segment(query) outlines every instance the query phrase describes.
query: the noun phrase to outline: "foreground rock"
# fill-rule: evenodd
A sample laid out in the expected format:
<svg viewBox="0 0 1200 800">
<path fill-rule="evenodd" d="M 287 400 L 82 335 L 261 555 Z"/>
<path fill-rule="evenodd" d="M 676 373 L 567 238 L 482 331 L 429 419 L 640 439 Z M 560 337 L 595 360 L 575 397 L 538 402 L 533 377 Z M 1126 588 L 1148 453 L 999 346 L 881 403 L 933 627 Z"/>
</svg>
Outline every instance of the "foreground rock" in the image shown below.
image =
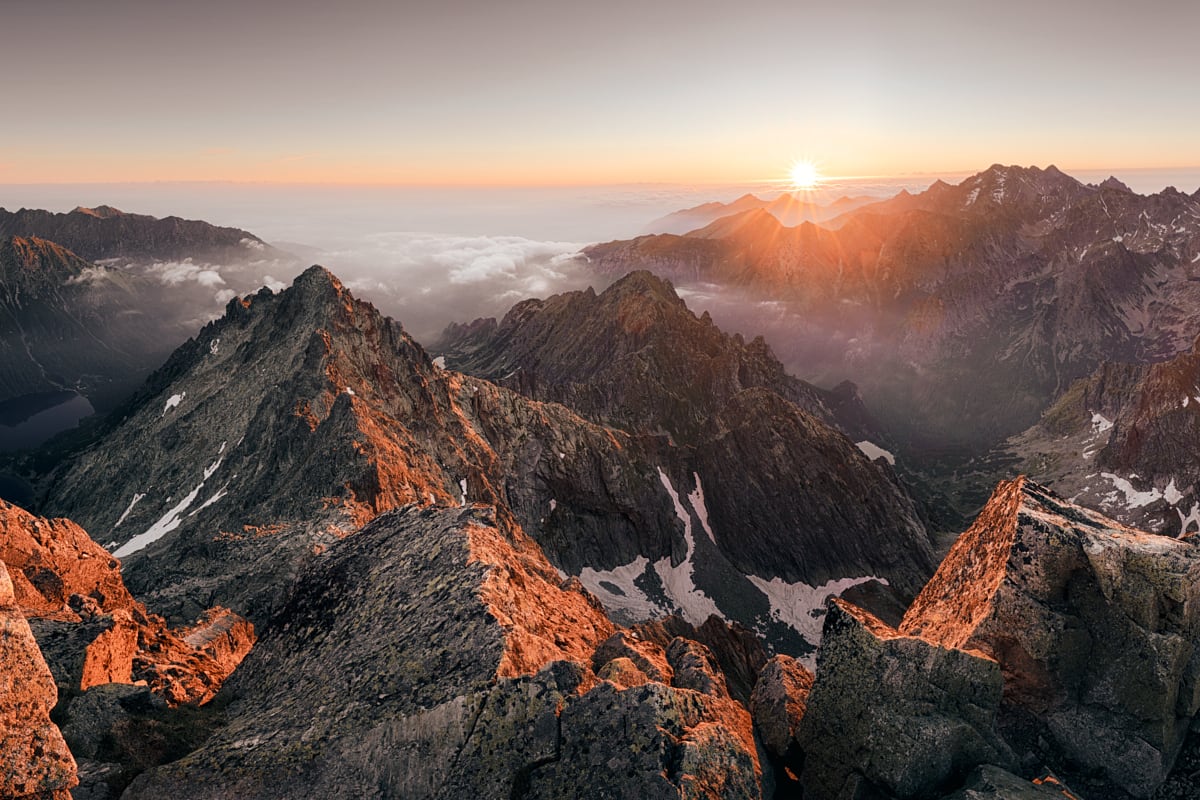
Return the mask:
<svg viewBox="0 0 1200 800">
<path fill-rule="evenodd" d="M 39 518 L 16 506 L 0 501 L 0 559 L 14 576 L 15 602 L 26 616 L 58 684 L 68 697 L 102 684 L 144 682 L 173 705 L 206 703 L 254 644 L 253 625 L 225 608 L 212 607 L 191 627 L 172 629 L 131 596 L 123 582 L 120 562 L 93 541 L 83 529 L 69 520 Z"/>
<path fill-rule="evenodd" d="M 831 600 L 818 660 L 817 676 L 795 736 L 804 754 L 802 780 L 806 797 L 833 799 L 869 796 L 872 791 L 900 798 L 927 797 L 956 787 L 976 765 L 987 763 L 1013 764 L 1013 755 L 994 729 L 1002 691 L 1001 667 L 988 656 L 943 646 L 897 632 L 868 613 L 840 600 Z"/>
<path fill-rule="evenodd" d="M 609 797 L 760 797 L 760 778 L 749 716 L 729 695 L 708 651 L 697 643 L 677 639 L 666 651 L 652 643 L 612 639 L 617 631 L 594 600 L 557 576 L 534 543 L 492 508 L 423 509 L 411 506 L 384 514 L 316 561 L 222 694 L 230 701 L 228 724 L 191 755 L 139 777 L 124 796 L 131 798 L 432 797 L 563 797 L 587 791 Z M 638 652 L 656 674 L 653 680 L 627 654 Z"/>
<path fill-rule="evenodd" d="M 1148 797 L 1169 773 L 1200 700 L 1200 554 L 1192 544 L 1133 530 L 1061 500 L 1031 481 L 1019 479 L 1000 485 L 974 525 L 958 539 L 938 571 L 907 612 L 899 632 L 945 648 L 974 648 L 999 662 L 1004 678 L 1003 732 L 1023 759 L 1045 762 L 1086 795 L 1114 786 L 1137 797 Z"/>
<path fill-rule="evenodd" d="M 13 587 L 6 568 L 0 562 L 0 766 L 0 796 L 17 800 L 68 800 L 71 788 L 77 784 L 76 765 L 58 728 L 49 718 L 57 697 L 54 680 L 40 653 L 31 631 L 16 603 Z"/>
</svg>

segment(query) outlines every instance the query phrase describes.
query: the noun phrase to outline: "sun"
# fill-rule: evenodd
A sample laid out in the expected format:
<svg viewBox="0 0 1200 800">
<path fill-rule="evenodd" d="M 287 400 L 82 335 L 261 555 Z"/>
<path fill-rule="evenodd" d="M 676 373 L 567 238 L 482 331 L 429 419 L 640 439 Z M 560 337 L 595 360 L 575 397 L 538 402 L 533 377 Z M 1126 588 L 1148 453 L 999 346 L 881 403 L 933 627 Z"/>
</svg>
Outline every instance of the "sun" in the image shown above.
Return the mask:
<svg viewBox="0 0 1200 800">
<path fill-rule="evenodd" d="M 797 160 L 792 166 L 789 173 L 792 187 L 798 190 L 812 190 L 822 181 L 822 176 L 814 163 L 807 160 Z"/>
</svg>

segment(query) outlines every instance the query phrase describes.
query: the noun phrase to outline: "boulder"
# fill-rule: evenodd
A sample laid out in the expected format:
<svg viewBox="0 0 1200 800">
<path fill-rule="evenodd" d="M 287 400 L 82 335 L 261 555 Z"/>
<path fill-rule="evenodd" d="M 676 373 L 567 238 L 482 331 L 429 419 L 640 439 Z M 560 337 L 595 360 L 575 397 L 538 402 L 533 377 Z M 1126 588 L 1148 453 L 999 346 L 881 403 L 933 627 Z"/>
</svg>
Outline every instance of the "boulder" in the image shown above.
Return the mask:
<svg viewBox="0 0 1200 800">
<path fill-rule="evenodd" d="M 868 613 L 840 599 L 832 599 L 828 606 L 814 684 L 795 736 L 805 754 L 801 778 L 806 796 L 821 800 L 859 797 L 873 791 L 900 798 L 930 797 L 960 784 L 973 767 L 985 763 L 1013 764 L 1012 753 L 995 732 L 995 717 L 1001 701 L 1002 679 L 999 663 L 983 654 L 939 645 L 896 631 Z"/>
<path fill-rule="evenodd" d="M 1137 531 L 1065 501 L 1031 481 L 1023 478 L 1000 484 L 972 527 L 957 540 L 936 574 L 914 602 L 901 624 L 900 631 L 944 647 L 975 649 L 998 661 L 1004 674 L 1004 733 L 1025 760 L 1042 760 L 1082 790 L 1107 791 L 1114 786 L 1137 797 L 1149 797 L 1169 773 L 1200 701 L 1200 552 L 1190 543 Z"/>
<path fill-rule="evenodd" d="M 0 796 L 17 800 L 69 800 L 71 788 L 77 784 L 76 765 L 58 728 L 50 719 L 50 712 L 57 702 L 56 686 L 27 622 L 17 606 L 12 582 L 4 565 L 0 561 Z"/>
</svg>

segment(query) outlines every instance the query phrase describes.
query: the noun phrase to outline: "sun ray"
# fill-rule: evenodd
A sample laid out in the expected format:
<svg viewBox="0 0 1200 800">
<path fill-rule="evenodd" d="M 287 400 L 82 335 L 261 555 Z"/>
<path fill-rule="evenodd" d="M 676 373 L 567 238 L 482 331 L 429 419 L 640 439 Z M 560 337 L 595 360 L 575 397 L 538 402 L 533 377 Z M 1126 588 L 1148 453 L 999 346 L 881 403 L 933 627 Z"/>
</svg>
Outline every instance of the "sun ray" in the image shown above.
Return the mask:
<svg viewBox="0 0 1200 800">
<path fill-rule="evenodd" d="M 791 185 L 794 190 L 813 190 L 822 182 L 823 177 L 816 165 L 811 160 L 801 159 L 794 162 L 790 169 L 789 174 Z"/>
</svg>

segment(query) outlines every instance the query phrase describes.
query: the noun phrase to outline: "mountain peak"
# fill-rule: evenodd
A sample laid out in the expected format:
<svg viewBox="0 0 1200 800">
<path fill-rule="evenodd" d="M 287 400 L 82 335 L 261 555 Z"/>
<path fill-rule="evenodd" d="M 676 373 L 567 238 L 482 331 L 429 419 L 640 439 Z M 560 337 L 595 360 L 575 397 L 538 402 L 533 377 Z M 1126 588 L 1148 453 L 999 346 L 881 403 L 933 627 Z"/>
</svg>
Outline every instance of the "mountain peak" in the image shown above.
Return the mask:
<svg viewBox="0 0 1200 800">
<path fill-rule="evenodd" d="M 610 297 L 621 297 L 635 294 L 667 300 L 672 304 L 683 304 L 670 281 L 660 277 L 647 270 L 635 270 L 615 282 L 601 294 L 601 298 Z"/>
<path fill-rule="evenodd" d="M 102 219 L 124 216 L 126 216 L 125 212 L 108 205 L 101 205 L 93 208 L 78 206 L 72 210 L 71 214 L 81 214 Z"/>
<path fill-rule="evenodd" d="M 1132 193 L 1132 189 L 1126 184 L 1121 181 L 1114 176 L 1110 176 L 1105 180 L 1099 184 L 1099 188 L 1104 189 L 1112 189 L 1127 193 Z"/>
</svg>

